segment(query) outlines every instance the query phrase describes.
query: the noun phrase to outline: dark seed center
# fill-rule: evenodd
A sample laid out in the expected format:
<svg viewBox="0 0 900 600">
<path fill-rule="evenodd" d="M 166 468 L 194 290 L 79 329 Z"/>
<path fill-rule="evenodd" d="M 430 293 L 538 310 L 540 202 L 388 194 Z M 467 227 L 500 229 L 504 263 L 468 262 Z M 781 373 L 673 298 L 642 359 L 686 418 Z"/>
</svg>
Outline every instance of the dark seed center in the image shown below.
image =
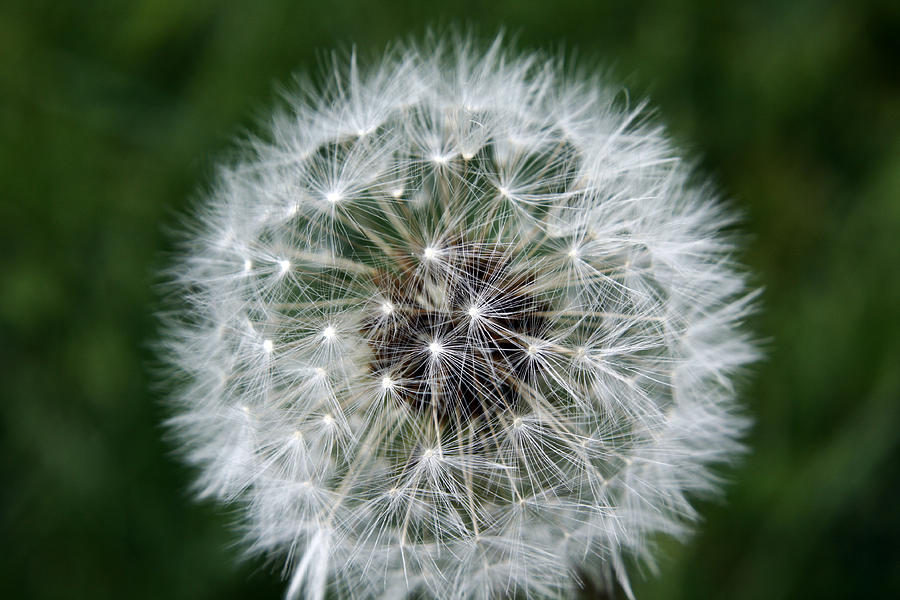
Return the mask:
<svg viewBox="0 0 900 600">
<path fill-rule="evenodd" d="M 393 311 L 383 318 L 372 319 L 365 325 L 369 343 L 373 352 L 372 369 L 379 376 L 388 378 L 397 397 L 419 411 L 432 413 L 441 420 L 463 422 L 516 409 L 529 382 L 528 349 L 532 340 L 539 338 L 546 325 L 547 304 L 538 299 L 533 273 L 516 270 L 504 253 L 493 248 L 486 250 L 459 244 L 454 251 L 443 251 L 437 264 L 411 268 L 398 275 L 381 274 L 378 283 L 387 293 Z"/>
</svg>

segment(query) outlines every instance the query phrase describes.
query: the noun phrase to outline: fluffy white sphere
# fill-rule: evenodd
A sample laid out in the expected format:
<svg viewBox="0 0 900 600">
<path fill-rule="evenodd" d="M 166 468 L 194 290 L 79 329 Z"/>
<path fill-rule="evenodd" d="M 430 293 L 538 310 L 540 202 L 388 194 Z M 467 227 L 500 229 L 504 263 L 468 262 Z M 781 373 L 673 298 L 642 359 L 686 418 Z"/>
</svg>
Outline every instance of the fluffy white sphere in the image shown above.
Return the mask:
<svg viewBox="0 0 900 600">
<path fill-rule="evenodd" d="M 721 231 L 732 221 L 706 188 L 696 187 L 659 128 L 597 80 L 563 76 L 559 61 L 507 52 L 499 39 L 483 53 L 459 38 L 393 50 L 379 64 L 360 70 L 352 57 L 325 91 L 289 97 L 291 109 L 274 117 L 268 139 L 253 142 L 242 160 L 222 168 L 186 237 L 172 280 L 184 308 L 167 317 L 166 357 L 180 376 L 170 423 L 189 462 L 199 467 L 198 494 L 241 505 L 249 551 L 286 559 L 290 596 L 367 598 L 430 597 L 440 598 L 565 597 L 587 576 L 608 587 L 617 578 L 627 591 L 626 560 L 652 564 L 652 537 L 659 533 L 681 536 L 695 516 L 687 496 L 716 488 L 709 466 L 734 456 L 745 422 L 734 410 L 734 372 L 755 358 L 754 348 L 739 328 L 753 298 L 732 259 L 734 245 Z"/>
</svg>

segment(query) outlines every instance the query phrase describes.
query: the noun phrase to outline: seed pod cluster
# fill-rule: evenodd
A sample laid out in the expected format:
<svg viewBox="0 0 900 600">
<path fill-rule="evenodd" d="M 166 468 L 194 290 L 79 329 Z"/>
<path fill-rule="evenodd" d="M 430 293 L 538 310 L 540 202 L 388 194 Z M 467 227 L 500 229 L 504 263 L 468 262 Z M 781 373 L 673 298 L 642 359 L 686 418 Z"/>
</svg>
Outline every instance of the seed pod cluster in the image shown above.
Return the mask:
<svg viewBox="0 0 900 600">
<path fill-rule="evenodd" d="M 563 75 L 561 62 L 533 54 L 515 55 L 499 40 L 483 52 L 458 36 L 396 49 L 365 70 L 352 57 L 321 92 L 290 95 L 290 108 L 274 116 L 268 136 L 251 142 L 242 158 L 220 169 L 214 186 L 192 220 L 170 280 L 180 308 L 166 315 L 165 354 L 178 376 L 169 426 L 188 461 L 198 467 L 198 494 L 241 506 L 248 551 L 284 559 L 291 597 L 430 598 L 562 597 L 570 594 L 585 576 L 608 588 L 617 580 L 630 595 L 625 561 L 653 563 L 651 538 L 657 534 L 683 535 L 696 517 L 688 496 L 716 489 L 710 466 L 735 457 L 746 422 L 735 408 L 733 376 L 757 355 L 741 324 L 754 299 L 733 259 L 734 243 L 721 231 L 733 221 L 707 188 L 693 184 L 692 174 L 645 112 L 596 79 Z"/>
</svg>

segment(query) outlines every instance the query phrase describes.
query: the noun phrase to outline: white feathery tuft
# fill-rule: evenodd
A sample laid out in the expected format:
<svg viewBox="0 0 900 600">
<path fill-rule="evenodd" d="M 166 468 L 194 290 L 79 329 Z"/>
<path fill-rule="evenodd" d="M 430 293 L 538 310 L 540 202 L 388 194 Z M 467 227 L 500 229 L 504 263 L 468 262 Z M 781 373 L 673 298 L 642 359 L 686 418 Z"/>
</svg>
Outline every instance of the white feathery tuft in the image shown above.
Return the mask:
<svg viewBox="0 0 900 600">
<path fill-rule="evenodd" d="M 735 404 L 734 376 L 758 356 L 741 323 L 752 312 L 755 295 L 733 258 L 736 246 L 723 232 L 733 221 L 707 187 L 697 187 L 659 128 L 648 120 L 643 106 L 625 107 L 601 81 L 565 77 L 559 60 L 508 51 L 499 37 L 484 53 L 459 35 L 397 49 L 366 70 L 352 57 L 323 92 L 292 96 L 289 111 L 274 117 L 269 139 L 254 141 L 243 159 L 220 170 L 214 189 L 198 210 L 171 278 L 182 309 L 166 316 L 165 356 L 179 379 L 170 426 L 190 463 L 198 467 L 197 494 L 242 506 L 248 550 L 285 559 L 289 597 L 434 598 L 566 597 L 585 575 L 610 588 L 617 580 L 631 597 L 625 563 L 653 564 L 653 538 L 660 533 L 683 537 L 697 517 L 689 497 L 717 490 L 711 466 L 736 457 L 747 422 Z"/>
</svg>

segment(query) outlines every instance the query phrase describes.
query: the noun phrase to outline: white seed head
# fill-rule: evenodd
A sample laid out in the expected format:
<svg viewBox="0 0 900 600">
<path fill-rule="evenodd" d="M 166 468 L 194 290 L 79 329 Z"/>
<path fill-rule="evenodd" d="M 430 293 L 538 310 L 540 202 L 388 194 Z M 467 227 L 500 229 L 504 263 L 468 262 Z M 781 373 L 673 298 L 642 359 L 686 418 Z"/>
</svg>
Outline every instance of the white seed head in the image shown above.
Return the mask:
<svg viewBox="0 0 900 600">
<path fill-rule="evenodd" d="M 177 382 L 170 425 L 198 473 L 197 494 L 241 506 L 249 550 L 287 561 L 289 598 L 446 598 L 565 597 L 578 587 L 575 571 L 608 588 L 618 580 L 630 595 L 625 564 L 653 564 L 653 541 L 659 534 L 684 535 L 696 517 L 690 498 L 717 488 L 711 467 L 735 457 L 746 422 L 735 402 L 734 376 L 757 356 L 741 326 L 755 300 L 733 258 L 736 248 L 724 231 L 734 221 L 694 176 L 641 106 L 622 106 L 618 89 L 575 78 L 558 60 L 531 54 L 515 56 L 498 40 L 482 53 L 460 36 L 396 50 L 366 70 L 353 57 L 318 98 L 304 90 L 239 163 L 222 168 L 213 192 L 199 209 L 171 279 L 182 310 L 167 318 L 165 348 Z"/>
</svg>

